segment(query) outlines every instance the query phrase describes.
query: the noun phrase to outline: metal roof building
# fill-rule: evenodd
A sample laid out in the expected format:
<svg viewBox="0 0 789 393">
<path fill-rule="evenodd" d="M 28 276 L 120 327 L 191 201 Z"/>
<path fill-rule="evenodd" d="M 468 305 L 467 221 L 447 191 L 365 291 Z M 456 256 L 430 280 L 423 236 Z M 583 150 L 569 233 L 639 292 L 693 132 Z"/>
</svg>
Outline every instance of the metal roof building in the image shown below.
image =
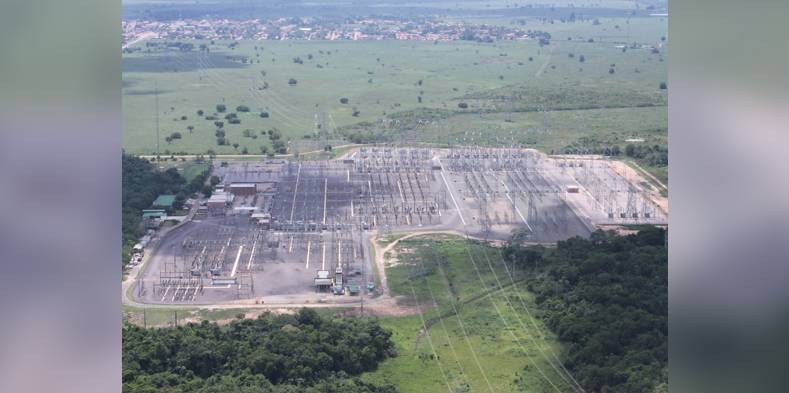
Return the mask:
<svg viewBox="0 0 789 393">
<path fill-rule="evenodd" d="M 159 195 L 154 201 L 152 205 L 154 207 L 165 208 L 171 208 L 175 200 L 175 195 Z"/>
</svg>

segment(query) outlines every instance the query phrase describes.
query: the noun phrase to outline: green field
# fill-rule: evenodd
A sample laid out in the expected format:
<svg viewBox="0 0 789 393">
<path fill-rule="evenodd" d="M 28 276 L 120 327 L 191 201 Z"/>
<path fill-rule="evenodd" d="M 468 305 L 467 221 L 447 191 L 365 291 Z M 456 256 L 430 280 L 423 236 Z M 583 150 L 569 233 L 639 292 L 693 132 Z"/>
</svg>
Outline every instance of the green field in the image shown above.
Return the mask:
<svg viewBox="0 0 789 393">
<path fill-rule="evenodd" d="M 150 154 L 156 151 L 155 90 L 159 90 L 160 152 L 203 153 L 210 149 L 219 154 L 260 154 L 261 145 L 271 150 L 271 141 L 260 133 L 276 127 L 290 143 L 289 153 L 322 149 L 315 124 L 327 131 L 331 145 L 353 142 L 389 141 L 471 143 L 468 133 L 480 134 L 473 142 L 490 145 L 524 143 L 549 151 L 604 141 L 618 141 L 635 135 L 664 143 L 666 136 L 666 92 L 658 87 L 668 79 L 664 52 L 656 54 L 645 48 L 623 51 L 612 42 L 554 39 L 550 45 L 541 48 L 536 41 L 483 43 L 469 42 L 359 41 L 244 41 L 232 49 L 227 42 L 207 43 L 210 54 L 158 49 L 124 55 L 123 89 L 124 149 L 131 154 Z M 653 45 L 665 34 L 665 23 L 656 18 L 632 18 L 628 22 L 635 42 Z M 229 124 L 219 112 L 229 145 L 217 146 L 214 121 L 204 119 L 216 112 L 216 104 L 225 104 L 229 113 L 241 104 L 251 108 L 249 113 L 238 113 L 241 124 Z M 575 36 L 599 36 L 599 28 L 613 29 L 611 20 L 604 19 L 601 26 L 584 23 L 526 27 Z M 164 137 L 180 131 L 182 138 L 167 143 Z M 261 110 L 270 113 L 270 118 L 258 117 Z M 288 84 L 290 77 L 299 81 L 294 87 Z M 341 96 L 349 99 L 347 104 L 340 103 Z M 468 108 L 460 109 L 458 103 L 466 103 Z M 293 63 L 298 56 L 303 64 Z"/>
<path fill-rule="evenodd" d="M 438 239 L 414 238 L 401 241 L 397 247 L 397 265 L 386 269 L 392 294 L 405 296 L 403 301 L 419 306 L 422 311 L 420 316 L 390 318 L 381 318 L 382 325 L 391 330 L 399 355 L 382 363 L 377 371 L 363 375 L 366 380 L 393 383 L 403 392 L 429 392 L 499 391 L 503 392 L 526 391 L 530 392 L 555 391 L 551 383 L 560 391 L 571 391 L 567 382 L 557 374 L 558 364 L 553 356 L 560 357 L 561 346 L 539 320 L 530 318 L 535 314 L 531 294 L 524 290 L 520 274 L 514 273 L 514 286 L 495 249 L 479 245 L 471 245 L 469 250 L 458 237 Z M 426 334 L 420 334 L 423 321 L 430 326 Z M 476 274 L 475 263 L 481 274 Z M 532 314 L 526 313 L 525 305 Z"/>
</svg>

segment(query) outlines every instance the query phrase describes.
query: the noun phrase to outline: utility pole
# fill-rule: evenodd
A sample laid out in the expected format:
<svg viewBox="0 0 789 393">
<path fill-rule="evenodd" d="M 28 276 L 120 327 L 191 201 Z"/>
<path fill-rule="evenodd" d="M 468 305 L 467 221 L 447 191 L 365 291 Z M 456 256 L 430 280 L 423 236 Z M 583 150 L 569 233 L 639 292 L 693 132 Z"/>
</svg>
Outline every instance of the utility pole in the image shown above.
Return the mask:
<svg viewBox="0 0 789 393">
<path fill-rule="evenodd" d="M 160 137 L 159 114 L 159 110 L 158 87 L 158 82 L 159 81 L 155 80 L 155 99 L 156 121 L 156 155 L 158 160 L 160 156 Z"/>
<path fill-rule="evenodd" d="M 364 249 L 362 246 L 362 272 L 362 276 L 365 281 L 361 287 L 360 291 L 361 297 L 361 302 L 360 315 L 363 316 L 364 314 L 364 296 L 367 290 L 367 278 L 365 272 L 366 263 L 366 259 L 364 253 Z M 364 241 L 365 237 L 363 234 L 360 234 L 360 241 Z"/>
</svg>

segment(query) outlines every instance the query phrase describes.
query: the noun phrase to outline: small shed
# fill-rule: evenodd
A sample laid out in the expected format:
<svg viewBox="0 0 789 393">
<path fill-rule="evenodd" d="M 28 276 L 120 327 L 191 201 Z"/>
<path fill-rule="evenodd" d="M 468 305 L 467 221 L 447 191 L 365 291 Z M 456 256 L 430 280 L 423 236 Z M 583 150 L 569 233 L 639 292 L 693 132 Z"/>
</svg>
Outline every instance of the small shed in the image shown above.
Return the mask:
<svg viewBox="0 0 789 393">
<path fill-rule="evenodd" d="M 254 195 L 257 191 L 256 184 L 252 183 L 232 183 L 229 188 L 230 192 L 235 195 Z"/>
<path fill-rule="evenodd" d="M 333 283 L 331 278 L 329 275 L 329 271 L 325 270 L 319 270 L 314 280 L 315 285 L 318 290 L 327 288 L 331 287 Z"/>
</svg>

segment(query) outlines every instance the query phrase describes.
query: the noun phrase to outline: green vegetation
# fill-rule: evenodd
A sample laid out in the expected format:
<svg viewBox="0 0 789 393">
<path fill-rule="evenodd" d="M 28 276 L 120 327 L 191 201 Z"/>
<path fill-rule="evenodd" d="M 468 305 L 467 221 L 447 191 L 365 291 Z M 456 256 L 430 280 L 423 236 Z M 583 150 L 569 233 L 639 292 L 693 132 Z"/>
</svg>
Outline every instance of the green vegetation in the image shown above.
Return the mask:
<svg viewBox="0 0 789 393">
<path fill-rule="evenodd" d="M 551 354 L 561 354 L 562 348 L 539 320 L 533 319 L 524 308 L 533 306 L 533 296 L 525 291 L 524 273 L 512 271 L 505 267 L 497 249 L 475 243 L 468 243 L 454 236 L 411 237 L 398 243 L 387 271 L 390 289 L 402 302 L 419 307 L 421 316 L 381 318 L 382 325 L 391 330 L 398 356 L 383 362 L 376 371 L 362 375 L 364 381 L 392 383 L 403 392 L 489 391 L 512 392 L 517 391 L 544 392 L 555 391 L 552 382 L 560 391 L 570 391 L 569 386 L 559 374 L 561 370 Z M 422 329 L 424 323 L 428 328 L 425 333 Z"/>
<path fill-rule="evenodd" d="M 648 49 L 666 35 L 666 21 L 660 18 L 635 17 L 631 18 L 600 18 L 599 22 L 551 23 L 527 17 L 525 26 L 552 34 L 551 45 L 541 46 L 535 41 L 481 43 L 470 41 L 440 42 L 374 41 L 269 41 L 262 47 L 257 41 L 225 42 L 195 42 L 195 48 L 204 43 L 211 53 L 156 49 L 151 53 L 124 54 L 124 148 L 135 154 L 151 154 L 156 146 L 153 81 L 159 80 L 162 136 L 180 132 L 182 137 L 164 145 L 169 152 L 202 153 L 211 148 L 219 154 L 236 154 L 246 148 L 248 152 L 285 152 L 322 150 L 325 144 L 319 133 L 328 132 L 330 146 L 363 142 L 417 142 L 494 145 L 524 144 L 548 151 L 603 151 L 616 145 L 623 151 L 627 138 L 644 138 L 648 144 L 666 146 L 666 92 L 659 85 L 667 80 L 665 49 L 656 54 Z M 222 137 L 216 135 L 214 121 L 228 108 L 237 109 L 232 123 L 225 118 Z M 245 137 L 243 131 L 262 132 L 278 129 L 280 140 Z M 622 51 L 618 44 L 635 42 L 646 46 Z M 510 18 L 499 18 L 496 23 L 521 23 Z M 195 118 L 193 114 L 208 108 L 206 115 Z"/>
<path fill-rule="evenodd" d="M 187 196 L 193 194 L 201 189 L 209 173 L 209 166 L 205 164 L 197 167 L 199 169 L 190 169 L 189 180 L 184 178 L 174 166 L 162 171 L 156 169 L 154 165 L 148 161 L 123 153 L 122 158 L 122 198 L 121 202 L 122 212 L 122 264 L 126 264 L 130 258 L 132 248 L 144 231 L 141 215 L 143 209 L 148 209 L 158 196 L 164 194 L 171 194 L 176 196 L 170 213 L 180 209 Z M 199 174 L 193 173 L 202 168 Z"/>
<path fill-rule="evenodd" d="M 379 362 L 394 354 L 390 334 L 373 319 L 323 318 L 313 310 L 303 308 L 298 314 L 277 316 L 265 314 L 256 319 L 237 320 L 221 327 L 206 321 L 174 328 L 146 329 L 126 323 L 122 332 L 123 360 L 122 379 L 124 392 L 263 392 L 267 393 L 304 392 L 395 393 L 395 389 L 388 385 L 365 382 L 351 376 L 375 369 Z"/>
<path fill-rule="evenodd" d="M 593 233 L 590 239 L 573 238 L 559 243 L 555 249 L 531 248 L 510 245 L 503 252 L 506 259 L 529 274 L 528 289 L 536 295 L 535 302 L 543 313 L 542 318 L 566 346 L 567 352 L 563 362 L 582 386 L 589 391 L 626 392 L 647 392 L 666 389 L 668 381 L 667 314 L 668 308 L 666 231 L 660 228 L 646 227 L 634 235 L 622 236 L 600 231 Z"/>
</svg>

